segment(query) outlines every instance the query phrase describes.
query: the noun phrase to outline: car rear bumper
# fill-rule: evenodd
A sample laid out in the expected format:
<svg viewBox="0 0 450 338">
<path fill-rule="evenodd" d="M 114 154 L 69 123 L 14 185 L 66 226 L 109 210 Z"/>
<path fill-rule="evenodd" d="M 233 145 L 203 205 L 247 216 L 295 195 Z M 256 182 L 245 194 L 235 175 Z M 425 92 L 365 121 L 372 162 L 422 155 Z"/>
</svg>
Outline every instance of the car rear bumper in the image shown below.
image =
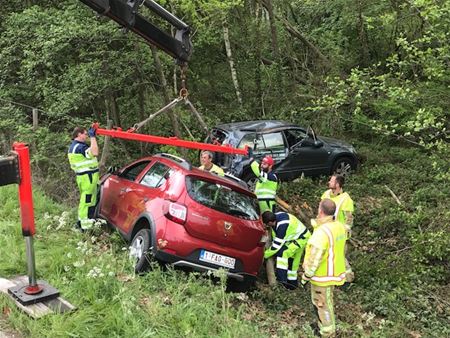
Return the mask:
<svg viewBox="0 0 450 338">
<path fill-rule="evenodd" d="M 208 270 L 212 271 L 220 269 L 221 266 L 199 260 L 200 256 L 201 250 L 206 250 L 220 255 L 224 255 L 235 259 L 235 267 L 229 270 L 230 274 L 247 276 L 256 276 L 263 262 L 264 247 L 260 246 L 256 246 L 248 250 L 241 250 L 231 247 L 220 245 L 216 243 L 195 237 L 189 234 L 184 226 L 176 223 L 170 220 L 166 220 L 166 224 L 165 231 L 161 231 L 156 230 L 156 244 L 160 239 L 167 242 L 167 246 L 155 252 L 155 255 L 162 260 L 170 263 L 187 266 L 189 265 L 196 270 L 203 271 Z M 158 255 L 166 255 L 163 257 L 158 257 Z"/>
<path fill-rule="evenodd" d="M 155 253 L 155 258 L 165 262 L 173 264 L 175 267 L 188 268 L 197 271 L 205 272 L 209 271 L 213 272 L 217 271 L 221 268 L 205 262 L 201 262 L 197 259 L 182 257 L 168 253 L 162 250 L 160 250 Z M 234 279 L 240 282 L 251 279 L 256 279 L 257 276 L 243 272 L 234 272 L 226 270 L 227 277 Z"/>
</svg>

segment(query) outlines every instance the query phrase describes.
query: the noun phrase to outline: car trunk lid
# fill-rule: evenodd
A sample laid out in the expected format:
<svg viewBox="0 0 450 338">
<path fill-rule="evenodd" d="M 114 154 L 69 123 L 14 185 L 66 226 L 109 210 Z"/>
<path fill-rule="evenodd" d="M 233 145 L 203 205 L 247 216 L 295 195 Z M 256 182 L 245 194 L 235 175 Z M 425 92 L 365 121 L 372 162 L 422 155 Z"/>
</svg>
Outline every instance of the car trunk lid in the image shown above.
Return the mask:
<svg viewBox="0 0 450 338">
<path fill-rule="evenodd" d="M 225 246 L 243 250 L 250 250 L 258 245 L 264 232 L 263 226 L 260 220 L 256 197 L 252 194 L 231 184 L 225 182 L 210 180 L 204 177 L 186 176 L 186 182 L 187 192 L 185 203 L 188 207 L 187 216 L 185 227 L 190 234 L 197 238 L 204 239 Z"/>
</svg>

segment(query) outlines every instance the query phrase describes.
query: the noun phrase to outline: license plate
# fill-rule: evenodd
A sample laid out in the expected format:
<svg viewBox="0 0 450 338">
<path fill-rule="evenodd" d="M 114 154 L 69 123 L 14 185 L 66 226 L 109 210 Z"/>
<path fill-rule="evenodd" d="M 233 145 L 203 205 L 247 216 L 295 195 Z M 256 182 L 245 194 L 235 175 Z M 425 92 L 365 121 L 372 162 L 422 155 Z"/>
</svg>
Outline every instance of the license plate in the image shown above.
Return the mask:
<svg viewBox="0 0 450 338">
<path fill-rule="evenodd" d="M 199 259 L 202 261 L 212 263 L 221 266 L 233 269 L 235 266 L 235 258 L 230 257 L 223 255 L 218 254 L 204 250 L 201 250 Z"/>
</svg>

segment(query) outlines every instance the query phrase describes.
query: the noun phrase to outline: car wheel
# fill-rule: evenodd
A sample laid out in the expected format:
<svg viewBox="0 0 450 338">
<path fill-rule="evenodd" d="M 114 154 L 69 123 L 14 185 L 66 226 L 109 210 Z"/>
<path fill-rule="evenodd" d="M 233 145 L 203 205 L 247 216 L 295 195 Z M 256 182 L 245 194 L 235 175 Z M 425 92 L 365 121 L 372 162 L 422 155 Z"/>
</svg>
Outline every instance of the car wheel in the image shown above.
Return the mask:
<svg viewBox="0 0 450 338">
<path fill-rule="evenodd" d="M 141 229 L 134 237 L 131 243 L 129 256 L 132 261 L 135 265 L 135 273 L 141 273 L 147 271 L 150 265 L 150 260 L 149 255 L 151 254 L 150 250 L 151 246 L 151 233 L 150 229 Z"/>
<path fill-rule="evenodd" d="M 250 172 L 245 175 L 244 175 L 242 180 L 247 183 L 248 188 L 250 191 L 254 191 L 255 189 L 256 184 L 258 180 L 256 176 L 255 176 L 253 172 Z"/>
<path fill-rule="evenodd" d="M 332 174 L 337 174 L 346 177 L 350 175 L 353 172 L 354 168 L 353 169 L 354 164 L 352 163 L 354 163 L 351 159 L 347 157 L 343 157 L 336 160 L 332 168 Z"/>
</svg>

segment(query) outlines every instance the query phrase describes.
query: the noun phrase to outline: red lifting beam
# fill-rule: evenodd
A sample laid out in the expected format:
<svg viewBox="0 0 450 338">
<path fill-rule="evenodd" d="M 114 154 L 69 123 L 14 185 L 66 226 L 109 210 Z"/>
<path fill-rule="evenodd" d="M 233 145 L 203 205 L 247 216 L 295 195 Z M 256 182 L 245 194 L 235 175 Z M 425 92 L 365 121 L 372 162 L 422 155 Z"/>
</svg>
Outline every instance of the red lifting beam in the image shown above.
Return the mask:
<svg viewBox="0 0 450 338">
<path fill-rule="evenodd" d="M 22 224 L 22 230 L 23 236 L 34 236 L 35 232 L 35 227 L 33 203 L 32 193 L 31 174 L 29 151 L 28 145 L 20 142 L 14 142 L 13 149 L 18 156 L 20 176 L 19 191 L 20 209 Z"/>
<path fill-rule="evenodd" d="M 163 144 L 193 149 L 208 150 L 208 151 L 244 155 L 249 157 L 249 147 L 247 146 L 243 149 L 239 149 L 235 148 L 230 145 L 217 145 L 199 142 L 189 141 L 179 139 L 176 137 L 162 137 L 158 136 L 134 133 L 133 130 L 124 131 L 119 128 L 117 129 L 100 129 L 98 123 L 94 123 L 92 126 L 96 131 L 97 134 L 117 138 L 146 142 L 150 143 Z"/>
</svg>

